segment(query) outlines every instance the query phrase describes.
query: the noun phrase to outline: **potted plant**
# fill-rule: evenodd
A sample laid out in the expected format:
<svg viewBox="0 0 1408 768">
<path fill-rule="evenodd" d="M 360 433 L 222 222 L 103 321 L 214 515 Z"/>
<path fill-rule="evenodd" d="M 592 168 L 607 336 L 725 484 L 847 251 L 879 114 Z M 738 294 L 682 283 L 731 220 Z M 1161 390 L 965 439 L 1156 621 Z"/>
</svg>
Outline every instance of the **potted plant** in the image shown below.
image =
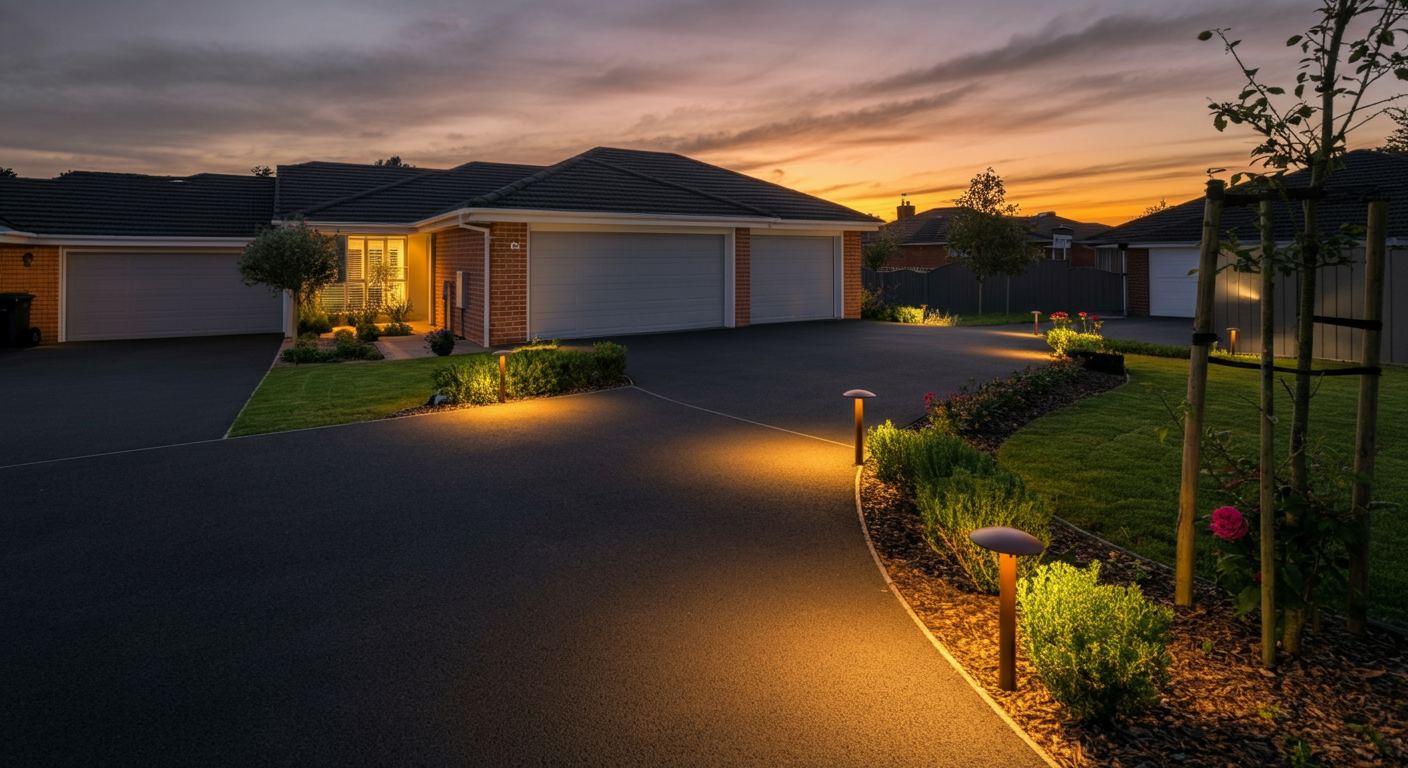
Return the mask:
<svg viewBox="0 0 1408 768">
<path fill-rule="evenodd" d="M 455 346 L 456 338 L 450 330 L 443 328 L 433 330 L 424 337 L 427 348 L 438 356 L 447 356 L 451 354 Z"/>
</svg>

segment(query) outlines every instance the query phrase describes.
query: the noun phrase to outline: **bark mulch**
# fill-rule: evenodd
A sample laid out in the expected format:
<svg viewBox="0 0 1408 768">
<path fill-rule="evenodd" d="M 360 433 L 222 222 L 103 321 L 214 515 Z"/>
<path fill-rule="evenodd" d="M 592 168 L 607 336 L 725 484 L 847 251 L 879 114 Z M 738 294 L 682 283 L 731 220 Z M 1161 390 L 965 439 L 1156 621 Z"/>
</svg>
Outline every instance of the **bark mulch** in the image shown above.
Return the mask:
<svg viewBox="0 0 1408 768">
<path fill-rule="evenodd" d="M 587 393 L 624 387 L 633 386 L 633 382 L 627 377 L 622 377 L 615 381 L 593 386 L 576 388 L 549 395 L 518 397 L 510 397 L 509 403 Z M 444 404 L 440 405 L 426 405 L 403 409 L 381 418 L 388 419 L 465 409 L 486 407 L 482 405 L 470 404 Z"/>
<path fill-rule="evenodd" d="M 1102 724 L 1075 721 L 1050 697 L 1019 647 L 1017 661 L 1018 691 L 1005 693 L 997 687 L 997 598 L 979 592 L 959 566 L 928 545 L 911 493 L 876 480 L 871 462 L 861 478 L 862 508 L 870 538 L 900 592 L 932 633 L 1023 729 L 1063 767 L 1112 766 L 1116 768 L 1280 766 L 1379 766 L 1408 764 L 1408 640 L 1394 633 L 1374 628 L 1362 638 L 1344 632 L 1342 618 L 1326 612 L 1320 632 L 1306 635 L 1302 657 L 1281 656 L 1273 673 L 1259 666 L 1259 613 L 1239 622 L 1223 589 L 1200 579 L 1195 588 L 1195 607 L 1176 609 L 1169 648 L 1171 677 L 1161 702 L 1141 714 Z M 1168 567 L 1141 559 L 1056 520 L 1050 554 L 1082 566 L 1099 559 L 1102 583 L 1138 584 L 1150 601 L 1173 606 L 1173 572 Z M 969 442 L 990 453 L 1031 418 L 1124 383 L 1124 377 L 1085 372 L 1073 390 L 1046 398 L 1028 413 L 1013 416 Z M 1301 741 L 1309 751 L 1302 761 L 1293 754 Z"/>
</svg>

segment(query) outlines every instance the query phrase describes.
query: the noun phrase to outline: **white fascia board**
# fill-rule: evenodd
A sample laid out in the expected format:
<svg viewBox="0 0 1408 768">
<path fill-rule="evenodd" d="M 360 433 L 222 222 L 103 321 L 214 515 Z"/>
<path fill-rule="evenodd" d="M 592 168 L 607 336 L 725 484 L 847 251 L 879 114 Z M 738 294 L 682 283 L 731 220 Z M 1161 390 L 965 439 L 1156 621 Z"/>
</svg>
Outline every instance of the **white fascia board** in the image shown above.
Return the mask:
<svg viewBox="0 0 1408 768">
<path fill-rule="evenodd" d="M 190 248 L 242 248 L 250 243 L 253 238 L 177 237 L 123 236 L 96 235 L 92 236 L 72 235 L 39 235 L 30 235 L 32 243 L 42 245 L 53 245 L 75 247 L 120 247 L 124 248 L 139 247 Z"/>
<path fill-rule="evenodd" d="M 874 230 L 879 228 L 879 223 L 784 220 L 773 217 L 742 217 L 690 216 L 671 214 L 649 214 L 599 213 L 575 211 L 555 211 L 527 209 L 466 208 L 419 221 L 414 226 L 417 231 L 430 231 L 456 226 L 458 222 L 475 223 L 507 222 L 628 226 L 720 227 L 758 229 L 829 229 Z"/>
<path fill-rule="evenodd" d="M 794 220 L 789 220 L 770 224 L 768 229 L 788 230 L 877 231 L 884 225 L 880 222 L 868 223 L 864 222 L 840 221 Z"/>
<path fill-rule="evenodd" d="M 802 229 L 792 230 L 770 229 L 756 229 L 750 232 L 751 236 L 765 237 L 770 236 L 807 236 L 834 237 L 842 235 L 842 230 L 832 229 Z"/>
<path fill-rule="evenodd" d="M 396 234 L 403 235 L 418 234 L 425 231 L 414 226 L 403 223 L 355 223 L 328 221 L 316 221 L 310 220 L 305 223 L 309 228 L 336 234 Z M 452 221 L 448 226 L 455 226 Z"/>
</svg>

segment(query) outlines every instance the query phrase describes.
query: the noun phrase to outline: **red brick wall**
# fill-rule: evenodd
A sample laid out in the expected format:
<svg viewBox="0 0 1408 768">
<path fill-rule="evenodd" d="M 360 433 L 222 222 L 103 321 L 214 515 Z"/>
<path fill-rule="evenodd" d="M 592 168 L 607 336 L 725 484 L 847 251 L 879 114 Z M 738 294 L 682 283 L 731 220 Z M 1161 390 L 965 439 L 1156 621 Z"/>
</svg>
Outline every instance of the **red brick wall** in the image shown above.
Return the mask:
<svg viewBox="0 0 1408 768">
<path fill-rule="evenodd" d="M 497 345 L 528 341 L 528 225 L 524 223 L 492 223 L 491 228 L 490 259 L 491 271 L 490 300 L 490 344 Z"/>
<path fill-rule="evenodd" d="M 901 256 L 888 262 L 885 266 L 891 269 L 933 269 L 945 266 L 947 259 L 946 246 L 938 245 L 907 245 L 901 247 Z"/>
<path fill-rule="evenodd" d="M 483 290 L 484 274 L 483 233 L 474 230 L 454 229 L 434 234 L 435 273 L 433 287 L 435 299 L 435 310 L 431 321 L 438 327 L 449 327 L 445 315 L 444 286 L 447 281 L 452 284 L 450 305 L 451 319 L 456 333 L 477 344 L 483 345 Z M 464 271 L 468 285 L 466 307 L 461 310 L 455 306 L 454 284 L 457 271 Z"/>
<path fill-rule="evenodd" d="M 7 245 L 0 248 L 0 292 L 26 292 L 34 295 L 30 311 L 30 325 L 41 329 L 42 338 L 45 343 L 58 342 L 59 296 L 59 251 L 57 247 L 47 246 Z M 32 253 L 34 258 L 30 267 L 24 267 L 23 258 L 24 253 Z"/>
<path fill-rule="evenodd" d="M 862 255 L 862 233 L 858 231 L 845 231 L 843 235 L 844 312 L 844 318 L 859 319 L 860 315 L 862 282 L 861 281 Z"/>
<path fill-rule="evenodd" d="M 1149 254 L 1147 249 L 1126 250 L 1126 264 L 1128 303 L 1127 314 L 1134 316 L 1148 316 L 1150 312 Z"/>
<path fill-rule="evenodd" d="M 734 233 L 735 293 L 735 315 L 734 322 L 736 327 L 750 326 L 751 318 L 751 231 L 745 228 L 736 228 Z"/>
</svg>

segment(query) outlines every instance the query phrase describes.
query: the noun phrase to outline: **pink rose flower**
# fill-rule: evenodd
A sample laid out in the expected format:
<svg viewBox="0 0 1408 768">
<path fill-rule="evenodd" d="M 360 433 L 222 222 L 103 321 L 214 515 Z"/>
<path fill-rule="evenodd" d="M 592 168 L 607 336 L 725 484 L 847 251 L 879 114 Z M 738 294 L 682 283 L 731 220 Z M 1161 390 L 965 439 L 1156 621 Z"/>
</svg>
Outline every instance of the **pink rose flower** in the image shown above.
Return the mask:
<svg viewBox="0 0 1408 768">
<path fill-rule="evenodd" d="M 1225 506 L 1214 510 L 1210 527 L 1211 531 L 1217 536 L 1227 541 L 1237 541 L 1246 535 L 1248 531 L 1247 523 L 1240 512 L 1232 507 Z"/>
</svg>

